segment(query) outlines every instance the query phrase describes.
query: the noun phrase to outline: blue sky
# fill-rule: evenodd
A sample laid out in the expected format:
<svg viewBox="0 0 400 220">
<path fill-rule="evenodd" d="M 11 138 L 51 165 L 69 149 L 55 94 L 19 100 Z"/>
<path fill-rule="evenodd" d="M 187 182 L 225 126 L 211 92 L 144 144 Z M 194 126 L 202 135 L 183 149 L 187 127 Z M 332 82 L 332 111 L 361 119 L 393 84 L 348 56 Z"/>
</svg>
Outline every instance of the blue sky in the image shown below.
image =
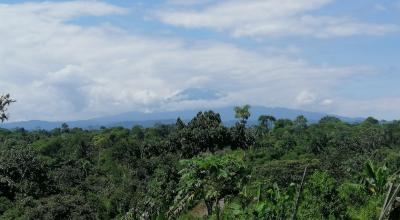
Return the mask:
<svg viewBox="0 0 400 220">
<path fill-rule="evenodd" d="M 12 94 L 18 101 L 11 109 L 12 120 L 42 119 L 47 120 L 63 120 L 82 119 L 134 110 L 147 111 L 158 111 L 204 107 L 209 108 L 242 104 L 276 106 L 339 114 L 347 116 L 373 116 L 384 119 L 400 119 L 400 89 L 397 85 L 400 80 L 399 69 L 400 1 L 386 0 L 236 0 L 177 0 L 131 1 L 119 0 L 97 1 L 2 1 L 0 3 L 0 33 L 0 62 L 1 92 Z"/>
</svg>

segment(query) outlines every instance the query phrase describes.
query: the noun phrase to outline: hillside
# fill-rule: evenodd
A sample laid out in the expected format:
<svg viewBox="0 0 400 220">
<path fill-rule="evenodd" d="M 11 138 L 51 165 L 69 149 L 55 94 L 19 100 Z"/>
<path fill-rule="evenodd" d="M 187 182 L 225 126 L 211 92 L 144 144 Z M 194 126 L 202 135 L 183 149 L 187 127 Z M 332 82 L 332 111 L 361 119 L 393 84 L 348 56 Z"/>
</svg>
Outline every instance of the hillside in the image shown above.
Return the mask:
<svg viewBox="0 0 400 220">
<path fill-rule="evenodd" d="M 75 127 L 89 129 L 97 129 L 102 126 L 111 127 L 121 126 L 129 129 L 135 125 L 140 125 L 146 127 L 152 126 L 158 123 L 169 124 L 174 123 L 179 116 L 182 120 L 187 121 L 194 117 L 199 111 L 209 110 L 207 109 L 194 109 L 196 110 L 174 111 L 154 112 L 150 113 L 138 112 L 128 112 L 120 114 L 84 120 L 74 121 L 67 121 L 66 123 L 71 127 Z M 293 120 L 300 115 L 304 116 L 312 123 L 318 122 L 322 117 L 329 115 L 325 113 L 320 113 L 284 108 L 271 108 L 259 106 L 252 106 L 252 115 L 249 120 L 249 124 L 257 124 L 258 117 L 261 115 L 270 115 L 276 118 L 285 118 Z M 34 120 L 30 121 L 13 122 L 1 124 L 0 127 L 9 129 L 18 128 L 24 128 L 28 130 L 34 130 L 39 128 L 48 130 L 60 127 L 63 122 L 56 122 Z M 235 121 L 233 106 L 228 107 L 214 109 L 214 111 L 220 113 L 223 123 L 227 125 L 233 125 Z M 335 116 L 342 120 L 350 123 L 363 121 L 363 118 L 355 118 L 339 116 Z"/>
</svg>

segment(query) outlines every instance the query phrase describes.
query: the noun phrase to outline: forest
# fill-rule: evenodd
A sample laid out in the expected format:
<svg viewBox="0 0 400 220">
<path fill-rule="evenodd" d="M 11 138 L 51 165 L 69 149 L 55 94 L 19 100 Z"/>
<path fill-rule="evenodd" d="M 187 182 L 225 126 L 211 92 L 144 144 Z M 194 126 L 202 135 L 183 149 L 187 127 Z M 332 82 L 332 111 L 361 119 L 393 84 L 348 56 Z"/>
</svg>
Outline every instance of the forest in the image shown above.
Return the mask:
<svg viewBox="0 0 400 220">
<path fill-rule="evenodd" d="M 72 128 L 65 124 L 51 131 L 41 130 L 28 131 L 24 129 L 0 130 L 0 219 L 119 219 L 123 220 L 144 219 L 348 219 L 399 219 L 399 202 L 397 197 L 400 187 L 399 175 L 400 163 L 400 121 L 380 121 L 371 117 L 359 123 L 350 124 L 331 116 L 324 117 L 317 123 L 308 123 L 306 117 L 300 116 L 294 120 L 278 119 L 266 114 L 258 118 L 259 125 L 249 125 L 248 121 L 251 116 L 251 109 L 248 105 L 234 108 L 237 119 L 235 126 L 225 126 L 218 113 L 211 111 L 199 112 L 190 122 L 179 119 L 172 125 L 160 124 L 150 127 L 135 126 L 130 129 L 120 127 L 91 130 Z M 3 107 L 12 103 L 8 98 L 2 100 L 2 121 L 7 119 Z"/>
</svg>

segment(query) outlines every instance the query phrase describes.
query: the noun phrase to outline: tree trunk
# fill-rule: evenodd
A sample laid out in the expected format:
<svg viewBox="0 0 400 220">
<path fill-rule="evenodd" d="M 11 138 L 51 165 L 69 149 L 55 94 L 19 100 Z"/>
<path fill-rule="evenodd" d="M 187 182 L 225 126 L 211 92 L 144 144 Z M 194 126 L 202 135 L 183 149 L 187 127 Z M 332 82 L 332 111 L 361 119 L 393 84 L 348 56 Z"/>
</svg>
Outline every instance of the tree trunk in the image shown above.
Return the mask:
<svg viewBox="0 0 400 220">
<path fill-rule="evenodd" d="M 213 201 L 205 200 L 205 203 L 207 208 L 207 212 L 208 216 L 211 216 L 212 215 Z"/>
<path fill-rule="evenodd" d="M 300 187 L 295 201 L 295 205 L 294 210 L 292 214 L 291 220 L 296 220 L 296 217 L 298 209 L 300 203 L 301 193 L 302 193 L 304 184 L 305 178 L 307 171 L 308 165 L 307 165 L 304 170 L 302 178 Z"/>
<path fill-rule="evenodd" d="M 220 220 L 220 208 L 219 199 L 216 199 L 216 210 L 217 214 L 216 212 L 217 216 L 217 220 Z"/>
</svg>

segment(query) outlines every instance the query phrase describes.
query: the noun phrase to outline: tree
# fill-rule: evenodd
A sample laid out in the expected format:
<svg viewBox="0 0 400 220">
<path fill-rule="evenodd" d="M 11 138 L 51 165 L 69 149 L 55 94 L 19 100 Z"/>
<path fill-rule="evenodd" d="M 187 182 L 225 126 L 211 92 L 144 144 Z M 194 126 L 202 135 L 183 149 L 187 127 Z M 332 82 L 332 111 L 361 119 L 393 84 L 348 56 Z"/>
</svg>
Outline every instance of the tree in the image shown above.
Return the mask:
<svg viewBox="0 0 400 220">
<path fill-rule="evenodd" d="M 66 123 L 62 123 L 61 128 L 61 133 L 69 133 L 70 131 L 69 125 Z"/>
<path fill-rule="evenodd" d="M 276 118 L 272 116 L 268 115 L 260 115 L 258 121 L 259 121 L 259 125 L 263 128 L 265 128 L 267 132 L 271 130 L 273 126 L 273 124 L 276 120 Z"/>
<path fill-rule="evenodd" d="M 96 209 L 89 199 L 86 198 L 82 195 L 64 195 L 60 194 L 54 196 L 48 197 L 40 200 L 36 206 L 30 209 L 29 208 L 27 219 L 41 219 L 45 220 L 58 219 L 99 219 L 97 210 Z"/>
<path fill-rule="evenodd" d="M 208 215 L 212 215 L 215 206 L 217 213 L 217 218 L 219 218 L 219 203 L 221 199 L 231 196 L 237 195 L 247 179 L 247 169 L 244 162 L 242 153 L 238 152 L 236 154 L 224 155 L 208 155 L 196 157 L 190 160 L 182 160 L 181 162 L 182 168 L 179 173 L 181 176 L 178 186 L 179 190 L 173 207 L 168 211 L 169 216 L 175 216 L 184 210 L 190 204 L 197 199 L 203 200 L 207 207 Z"/>
<path fill-rule="evenodd" d="M 298 116 L 294 121 L 294 125 L 296 130 L 299 131 L 305 130 L 307 127 L 307 122 L 308 122 L 306 118 L 302 115 Z"/>
<path fill-rule="evenodd" d="M 379 120 L 376 119 L 372 117 L 368 117 L 363 123 L 363 124 L 378 125 L 379 124 Z"/>
<path fill-rule="evenodd" d="M 248 119 L 251 115 L 250 110 L 250 105 L 245 105 L 241 107 L 240 106 L 236 106 L 234 109 L 235 113 L 235 118 L 239 119 L 241 124 L 246 124 Z"/>
<path fill-rule="evenodd" d="M 182 150 L 185 157 L 191 157 L 203 152 L 207 151 L 214 152 L 219 149 L 221 149 L 227 145 L 228 145 L 229 139 L 228 132 L 227 128 L 223 126 L 221 118 L 219 114 L 212 111 L 205 112 L 199 112 L 186 126 L 183 121 L 178 118 L 176 125 L 177 127 L 177 133 L 172 137 L 174 145 L 180 146 L 181 150 Z"/>
<path fill-rule="evenodd" d="M 8 94 L 4 95 L 1 95 L 0 98 L 0 118 L 1 122 L 5 122 L 3 121 L 8 120 L 8 115 L 7 113 L 8 107 L 11 103 L 16 102 L 15 100 L 11 99 L 10 95 Z"/>
<path fill-rule="evenodd" d="M 331 123 L 333 124 L 341 122 L 342 121 L 338 118 L 333 116 L 326 116 L 322 118 L 321 118 L 319 122 L 321 124 L 327 124 Z"/>
<path fill-rule="evenodd" d="M 176 122 L 176 128 L 179 130 L 181 130 L 185 128 L 186 126 L 186 124 L 181 120 L 182 119 L 178 117 L 177 121 Z"/>
<path fill-rule="evenodd" d="M 254 136 L 247 131 L 246 127 L 247 121 L 251 114 L 250 111 L 250 105 L 246 105 L 242 107 L 238 106 L 234 108 L 235 114 L 235 118 L 239 119 L 239 120 L 235 125 L 235 126 L 231 128 L 231 147 L 234 149 L 238 148 L 247 149 L 254 143 Z"/>
<path fill-rule="evenodd" d="M 29 147 L 17 146 L 10 149 L 1 151 L 0 152 L 0 195 L 5 194 L 10 200 L 14 199 L 17 194 L 24 196 L 37 196 L 45 194 L 52 190 L 48 187 L 49 180 L 44 165 L 38 158 L 37 153 Z"/>
<path fill-rule="evenodd" d="M 274 122 L 274 130 L 281 130 L 285 128 L 291 127 L 293 126 L 293 122 L 291 120 L 287 119 L 279 119 Z"/>
</svg>

